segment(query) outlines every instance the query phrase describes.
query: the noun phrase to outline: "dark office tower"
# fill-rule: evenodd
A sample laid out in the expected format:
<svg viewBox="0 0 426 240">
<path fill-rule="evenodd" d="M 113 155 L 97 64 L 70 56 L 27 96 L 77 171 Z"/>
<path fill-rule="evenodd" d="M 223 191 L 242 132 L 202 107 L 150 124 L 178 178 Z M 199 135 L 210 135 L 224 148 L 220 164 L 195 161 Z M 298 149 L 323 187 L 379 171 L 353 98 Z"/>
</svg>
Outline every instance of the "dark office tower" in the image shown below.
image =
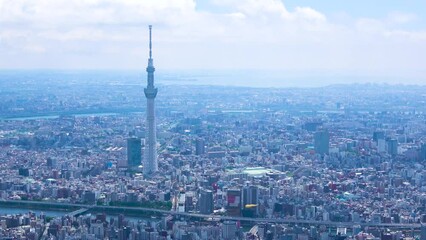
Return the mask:
<svg viewBox="0 0 426 240">
<path fill-rule="evenodd" d="M 27 168 L 19 168 L 19 169 L 18 171 L 20 176 L 23 176 L 28 177 L 29 175 L 29 169 Z"/>
<path fill-rule="evenodd" d="M 152 27 L 150 24 L 149 29 L 149 52 L 148 67 L 146 68 L 147 74 L 147 86 L 144 90 L 145 95 L 147 99 L 146 118 L 146 133 L 144 159 L 144 166 L 143 170 L 145 175 L 149 175 L 158 171 L 158 165 L 156 143 L 156 133 L 155 112 L 155 108 L 154 101 L 158 91 L 158 89 L 154 87 L 154 73 L 155 69 L 153 64 L 152 53 Z"/>
<path fill-rule="evenodd" d="M 242 203 L 243 215 L 248 216 L 253 216 L 257 215 L 258 211 L 258 187 L 256 186 L 244 186 L 242 190 Z M 250 214 L 246 215 L 244 215 L 248 213 Z"/>
<path fill-rule="evenodd" d="M 420 151 L 420 160 L 426 160 L 426 143 L 422 143 Z"/>
<path fill-rule="evenodd" d="M 224 221 L 222 225 L 222 238 L 220 239 L 227 240 L 232 240 L 237 239 L 237 226 L 236 222 L 232 221 Z"/>
<path fill-rule="evenodd" d="M 258 187 L 256 186 L 245 186 L 243 187 L 242 198 L 242 207 L 246 207 L 246 205 L 257 205 L 258 203 Z"/>
<path fill-rule="evenodd" d="M 326 130 L 323 130 L 315 132 L 314 137 L 314 146 L 315 152 L 322 155 L 330 153 L 329 152 L 329 132 Z"/>
<path fill-rule="evenodd" d="M 89 204 L 95 204 L 96 202 L 96 197 L 95 192 L 87 190 L 88 191 L 84 191 L 82 195 L 83 201 L 84 203 Z"/>
<path fill-rule="evenodd" d="M 199 138 L 197 138 L 196 141 L 195 145 L 196 149 L 196 155 L 201 155 L 205 154 L 205 143 L 203 139 Z"/>
<path fill-rule="evenodd" d="M 420 240 L 426 240 L 426 226 L 423 222 L 421 225 L 421 231 L 420 229 L 421 233 Z"/>
<path fill-rule="evenodd" d="M 194 192 L 186 192 L 185 197 L 185 210 L 186 212 L 193 211 L 194 209 L 193 200 L 194 202 Z"/>
<path fill-rule="evenodd" d="M 137 138 L 128 138 L 127 141 L 127 156 L 128 166 L 131 167 L 139 166 L 141 163 L 141 139 Z"/>
<path fill-rule="evenodd" d="M 124 227 L 125 222 L 125 218 L 123 214 L 119 214 L 118 219 L 118 227 L 120 230 L 123 226 Z"/>
<path fill-rule="evenodd" d="M 213 199 L 213 192 L 210 190 L 202 189 L 200 190 L 198 206 L 199 206 L 200 213 L 205 214 L 209 214 L 213 213 L 214 206 Z"/>
<path fill-rule="evenodd" d="M 379 139 L 385 139 L 385 135 L 383 131 L 375 131 L 373 134 L 373 141 L 377 143 Z"/>
<path fill-rule="evenodd" d="M 389 139 L 387 142 L 387 150 L 388 154 L 392 155 L 394 156 L 398 154 L 398 143 L 397 139 Z"/>
</svg>

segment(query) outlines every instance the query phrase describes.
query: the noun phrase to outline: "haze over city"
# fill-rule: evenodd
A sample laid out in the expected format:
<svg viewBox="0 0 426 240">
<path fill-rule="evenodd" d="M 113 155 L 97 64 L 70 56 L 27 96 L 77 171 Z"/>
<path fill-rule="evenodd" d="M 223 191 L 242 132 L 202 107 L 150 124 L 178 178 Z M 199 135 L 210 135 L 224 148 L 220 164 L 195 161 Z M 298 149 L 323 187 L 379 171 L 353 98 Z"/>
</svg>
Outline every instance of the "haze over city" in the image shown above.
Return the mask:
<svg viewBox="0 0 426 240">
<path fill-rule="evenodd" d="M 405 1 L 326 1 L 305 0 L 301 1 L 261 0 L 160 0 L 156 1 L 142 0 L 110 0 L 106 1 L 48 0 L 39 1 L 23 0 L 0 0 L 0 69 L 141 69 L 144 65 L 144 50 L 147 37 L 144 31 L 148 24 L 156 25 L 155 51 L 158 63 L 162 68 L 159 73 L 166 70 L 210 70 L 210 72 L 228 70 L 225 76 L 235 75 L 238 83 L 238 73 L 249 70 L 267 74 L 277 79 L 268 86 L 293 86 L 288 82 L 299 82 L 302 86 L 360 82 L 422 84 L 426 83 L 426 21 L 423 14 L 426 10 L 426 4 L 423 0 Z M 245 85 L 243 81 L 237 85 Z"/>
</svg>

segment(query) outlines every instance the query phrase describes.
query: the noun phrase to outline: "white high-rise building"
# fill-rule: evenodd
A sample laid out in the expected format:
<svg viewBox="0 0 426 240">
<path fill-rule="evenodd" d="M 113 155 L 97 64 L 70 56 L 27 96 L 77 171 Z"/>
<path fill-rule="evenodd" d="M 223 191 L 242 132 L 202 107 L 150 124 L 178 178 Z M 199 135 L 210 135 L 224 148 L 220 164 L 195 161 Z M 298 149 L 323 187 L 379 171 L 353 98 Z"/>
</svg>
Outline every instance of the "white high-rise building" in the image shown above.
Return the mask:
<svg viewBox="0 0 426 240">
<path fill-rule="evenodd" d="M 147 116 L 146 123 L 146 133 L 144 159 L 143 170 L 145 175 L 149 175 L 154 173 L 158 171 L 158 165 L 156 143 L 156 129 L 155 112 L 155 108 L 154 101 L 158 91 L 158 89 L 154 87 L 154 73 L 155 69 L 153 64 L 152 53 L 152 43 L 151 38 L 152 27 L 150 24 L 149 29 L 149 52 L 148 67 L 146 68 L 147 74 L 147 86 L 144 90 L 145 95 L 147 99 L 147 105 L 146 112 Z"/>
</svg>

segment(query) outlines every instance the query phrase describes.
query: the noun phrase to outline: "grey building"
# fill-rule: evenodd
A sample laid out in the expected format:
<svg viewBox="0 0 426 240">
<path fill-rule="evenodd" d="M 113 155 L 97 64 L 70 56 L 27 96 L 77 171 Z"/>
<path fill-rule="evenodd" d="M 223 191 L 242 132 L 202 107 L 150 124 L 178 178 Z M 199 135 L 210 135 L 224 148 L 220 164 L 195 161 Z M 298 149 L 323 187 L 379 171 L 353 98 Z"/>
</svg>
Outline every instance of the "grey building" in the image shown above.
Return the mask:
<svg viewBox="0 0 426 240">
<path fill-rule="evenodd" d="M 213 196 L 213 192 L 210 190 L 205 189 L 201 189 L 200 191 L 198 203 L 199 207 L 200 213 L 205 214 L 209 214 L 213 213 L 214 207 Z"/>
<path fill-rule="evenodd" d="M 232 221 L 224 221 L 222 227 L 222 239 L 227 240 L 232 240 L 236 239 L 237 231 L 237 227 L 236 222 Z"/>
<path fill-rule="evenodd" d="M 329 143 L 330 139 L 328 130 L 323 130 L 315 132 L 314 137 L 314 146 L 315 152 L 322 155 L 330 153 L 329 152 Z"/>
<path fill-rule="evenodd" d="M 249 185 L 251 186 L 244 186 L 242 190 L 242 209 L 248 209 L 253 213 L 251 214 L 257 215 L 258 213 L 258 202 L 259 190 L 257 186 Z"/>
<path fill-rule="evenodd" d="M 258 187 L 256 186 L 245 186 L 244 188 L 243 186 L 242 197 L 242 207 L 245 207 L 245 205 L 254 204 L 258 204 Z"/>
<path fill-rule="evenodd" d="M 141 153 L 141 139 L 137 138 L 128 138 L 127 141 L 127 158 L 128 166 L 130 167 L 139 166 L 141 163 L 142 158 Z"/>
<path fill-rule="evenodd" d="M 420 240 L 426 240 L 426 226 L 423 222 L 421 225 L 421 233 Z"/>
<path fill-rule="evenodd" d="M 384 131 L 375 131 L 373 134 L 373 141 L 377 143 L 379 139 L 385 139 L 385 135 Z"/>
<path fill-rule="evenodd" d="M 196 151 L 196 155 L 201 155 L 205 154 L 205 143 L 203 139 L 201 138 L 197 138 L 195 144 Z"/>
<path fill-rule="evenodd" d="M 398 154 L 398 143 L 397 139 L 389 139 L 387 142 L 387 150 L 388 154 L 392 155 L 394 156 Z"/>
<path fill-rule="evenodd" d="M 420 151 L 420 160 L 426 160 L 426 143 L 422 143 Z"/>
</svg>

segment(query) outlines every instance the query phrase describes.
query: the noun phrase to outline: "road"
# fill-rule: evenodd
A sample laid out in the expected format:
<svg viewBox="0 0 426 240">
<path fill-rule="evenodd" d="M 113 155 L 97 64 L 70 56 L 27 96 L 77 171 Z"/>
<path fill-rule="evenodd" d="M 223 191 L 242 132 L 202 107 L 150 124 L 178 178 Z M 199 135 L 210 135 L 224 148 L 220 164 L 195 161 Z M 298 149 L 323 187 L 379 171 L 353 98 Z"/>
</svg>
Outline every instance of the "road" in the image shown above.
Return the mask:
<svg viewBox="0 0 426 240">
<path fill-rule="evenodd" d="M 150 212 L 186 217 L 205 219 L 230 220 L 231 221 L 244 221 L 258 223 L 269 223 L 292 224 L 321 225 L 337 227 L 349 227 L 351 228 L 355 225 L 359 225 L 362 227 L 374 227 L 398 229 L 417 229 L 421 227 L 421 224 L 403 223 L 364 223 L 342 222 L 307 220 L 277 218 L 256 218 L 238 217 L 214 215 L 209 215 L 196 213 L 178 212 L 166 210 L 148 208 L 138 207 L 110 206 L 102 206 L 81 204 L 67 203 L 53 202 L 31 201 L 8 200 L 6 201 L 2 200 L 0 202 L 31 205 L 64 207 L 75 208 L 86 208 L 93 211 L 102 210 L 102 209 L 131 211 L 133 210 Z"/>
</svg>

